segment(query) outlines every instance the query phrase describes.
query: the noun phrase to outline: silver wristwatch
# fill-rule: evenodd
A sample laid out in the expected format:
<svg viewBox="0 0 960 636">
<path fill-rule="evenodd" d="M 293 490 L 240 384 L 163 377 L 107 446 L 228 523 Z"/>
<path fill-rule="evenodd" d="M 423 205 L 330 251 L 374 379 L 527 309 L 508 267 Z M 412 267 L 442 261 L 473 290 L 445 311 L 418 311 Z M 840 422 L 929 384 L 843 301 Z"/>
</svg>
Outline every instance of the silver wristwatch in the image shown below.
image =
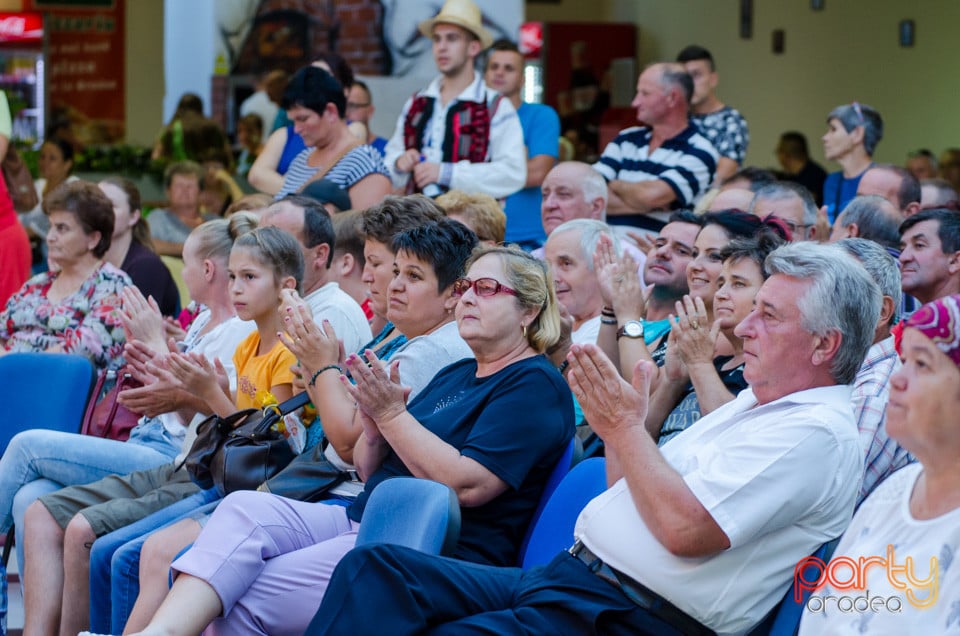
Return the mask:
<svg viewBox="0 0 960 636">
<path fill-rule="evenodd" d="M 623 337 L 634 339 L 642 338 L 644 334 L 644 325 L 642 321 L 634 320 L 626 321 L 623 326 L 619 328 L 616 334 L 617 340 Z"/>
</svg>

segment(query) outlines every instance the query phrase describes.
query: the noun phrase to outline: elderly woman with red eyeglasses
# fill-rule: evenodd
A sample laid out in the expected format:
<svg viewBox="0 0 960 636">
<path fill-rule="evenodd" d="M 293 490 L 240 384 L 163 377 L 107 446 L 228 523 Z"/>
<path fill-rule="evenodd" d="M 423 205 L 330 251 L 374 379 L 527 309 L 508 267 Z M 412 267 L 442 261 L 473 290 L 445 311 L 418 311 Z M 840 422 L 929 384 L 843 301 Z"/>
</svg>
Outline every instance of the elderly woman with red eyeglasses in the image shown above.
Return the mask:
<svg viewBox="0 0 960 636">
<path fill-rule="evenodd" d="M 343 384 L 358 404 L 357 423 L 363 431 L 354 449 L 354 462 L 366 483 L 364 492 L 349 506 L 320 503 L 301 503 L 254 491 L 230 494 L 216 511 L 192 548 L 172 565 L 178 577 L 168 596 L 142 634 L 196 634 L 213 621 L 212 632 L 255 634 L 303 633 L 318 608 L 335 565 L 353 547 L 369 493 L 388 477 L 412 476 L 443 482 L 456 492 L 462 511 L 461 537 L 453 556 L 473 562 L 504 566 L 516 563 L 521 542 L 549 474 L 575 432 L 570 389 L 544 353 L 560 339 L 560 316 L 546 265 L 515 247 L 494 247 L 477 250 L 466 264 L 466 278 L 439 282 L 434 268 L 448 256 L 453 221 L 446 219 L 427 223 L 405 235 L 408 240 L 396 247 L 390 302 L 415 307 L 418 296 L 440 293 L 449 297 L 459 333 L 476 356 L 446 366 L 408 405 L 394 365 L 385 366 L 371 353 L 348 356 L 345 366 L 357 384 Z"/>
</svg>

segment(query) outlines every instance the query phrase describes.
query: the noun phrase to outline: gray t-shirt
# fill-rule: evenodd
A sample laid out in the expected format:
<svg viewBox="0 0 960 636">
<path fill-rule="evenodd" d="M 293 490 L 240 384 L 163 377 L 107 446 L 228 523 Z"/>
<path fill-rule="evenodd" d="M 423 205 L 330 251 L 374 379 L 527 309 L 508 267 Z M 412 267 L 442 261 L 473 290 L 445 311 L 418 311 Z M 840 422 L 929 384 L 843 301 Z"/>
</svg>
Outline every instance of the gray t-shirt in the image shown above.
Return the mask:
<svg viewBox="0 0 960 636">
<path fill-rule="evenodd" d="M 153 239 L 163 241 L 182 244 L 193 229 L 182 222 L 177 216 L 166 209 L 155 209 L 148 215 L 147 220 Z M 220 218 L 212 214 L 202 214 L 203 222 Z"/>
<path fill-rule="evenodd" d="M 402 384 L 411 388 L 408 404 L 426 386 L 439 370 L 463 358 L 473 358 L 474 354 L 467 344 L 460 336 L 456 322 L 452 321 L 430 333 L 411 339 L 395 353 L 389 362 L 400 361 L 399 371 Z"/>
</svg>

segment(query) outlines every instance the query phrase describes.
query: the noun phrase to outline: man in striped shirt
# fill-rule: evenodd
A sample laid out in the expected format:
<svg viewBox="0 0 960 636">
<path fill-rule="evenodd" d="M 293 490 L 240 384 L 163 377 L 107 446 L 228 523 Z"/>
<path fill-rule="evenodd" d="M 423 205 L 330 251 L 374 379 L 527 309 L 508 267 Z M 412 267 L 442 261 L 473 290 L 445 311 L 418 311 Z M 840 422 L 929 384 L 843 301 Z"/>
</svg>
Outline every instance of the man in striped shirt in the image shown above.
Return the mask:
<svg viewBox="0 0 960 636">
<path fill-rule="evenodd" d="M 664 225 L 671 209 L 692 207 L 695 199 L 708 188 L 715 175 L 718 153 L 708 140 L 699 133 L 689 120 L 690 99 L 693 92 L 693 81 L 681 64 L 657 63 L 648 67 L 638 78 L 637 94 L 632 103 L 637 111 L 637 118 L 641 125 L 623 130 L 606 148 L 594 167 L 608 181 L 609 197 L 607 210 L 609 223 L 635 226 L 656 230 Z"/>
</svg>

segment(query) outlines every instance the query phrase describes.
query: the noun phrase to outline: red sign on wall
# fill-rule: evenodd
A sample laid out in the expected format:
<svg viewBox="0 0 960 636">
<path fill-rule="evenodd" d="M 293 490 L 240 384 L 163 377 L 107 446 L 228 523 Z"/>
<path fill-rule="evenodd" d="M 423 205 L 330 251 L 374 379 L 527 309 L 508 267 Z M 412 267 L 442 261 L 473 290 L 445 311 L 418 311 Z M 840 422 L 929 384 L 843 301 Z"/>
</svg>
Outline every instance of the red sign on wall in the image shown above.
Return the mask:
<svg viewBox="0 0 960 636">
<path fill-rule="evenodd" d="M 526 22 L 521 25 L 520 29 L 519 48 L 521 53 L 528 59 L 535 59 L 540 56 L 543 46 L 543 22 Z"/>
<path fill-rule="evenodd" d="M 125 134 L 125 0 L 109 2 L 91 2 L 88 6 L 61 4 L 50 7 L 50 3 L 39 0 L 25 0 L 26 8 L 43 11 L 47 33 L 46 81 L 51 123 L 67 121 L 77 141 L 83 144 L 107 144 L 121 141 Z"/>
<path fill-rule="evenodd" d="M 43 16 L 38 13 L 0 13 L 0 42 L 7 43 L 24 43 L 32 45 L 38 45 L 42 43 L 43 33 Z"/>
</svg>

